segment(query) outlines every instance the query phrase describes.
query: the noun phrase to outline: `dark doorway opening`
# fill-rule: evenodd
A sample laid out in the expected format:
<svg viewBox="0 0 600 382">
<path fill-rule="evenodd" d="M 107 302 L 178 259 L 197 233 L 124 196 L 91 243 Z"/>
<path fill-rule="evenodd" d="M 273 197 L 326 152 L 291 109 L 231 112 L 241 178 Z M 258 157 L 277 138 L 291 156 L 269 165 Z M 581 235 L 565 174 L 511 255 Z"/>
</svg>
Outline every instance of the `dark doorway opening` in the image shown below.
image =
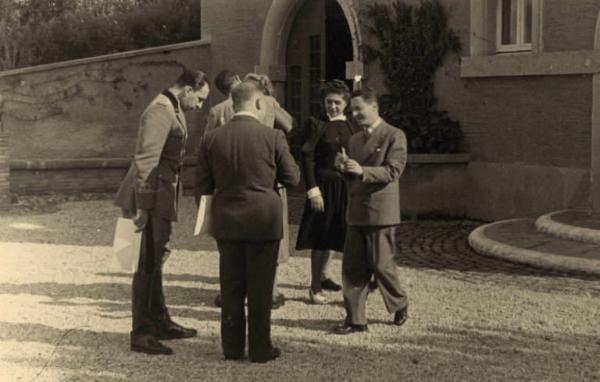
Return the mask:
<svg viewBox="0 0 600 382">
<path fill-rule="evenodd" d="M 325 12 L 325 31 L 326 41 L 325 80 L 337 79 L 346 80 L 346 62 L 353 60 L 353 50 L 351 33 L 345 15 L 337 0 L 327 0 Z M 348 82 L 349 86 L 351 86 L 351 82 Z"/>
</svg>

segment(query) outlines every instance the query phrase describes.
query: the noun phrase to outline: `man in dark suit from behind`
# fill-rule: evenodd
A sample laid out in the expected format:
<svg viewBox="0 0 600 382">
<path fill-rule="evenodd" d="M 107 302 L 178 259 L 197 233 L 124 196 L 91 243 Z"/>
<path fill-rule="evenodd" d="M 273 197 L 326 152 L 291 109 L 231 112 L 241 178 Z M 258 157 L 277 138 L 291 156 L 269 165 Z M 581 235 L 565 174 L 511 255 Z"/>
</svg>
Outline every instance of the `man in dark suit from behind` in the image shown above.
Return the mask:
<svg viewBox="0 0 600 382">
<path fill-rule="evenodd" d="M 162 266 L 170 252 L 168 245 L 172 230 L 172 222 L 177 220 L 177 212 L 182 190 L 181 174 L 188 132 L 184 111 L 201 108 L 209 93 L 209 86 L 205 74 L 200 71 L 192 71 L 185 69 L 174 85 L 164 91 L 153 100 L 141 115 L 134 159 L 116 197 L 116 204 L 122 209 L 124 217 L 132 218 L 134 223 L 142 233 L 140 256 L 137 271 L 133 274 L 132 291 L 132 329 L 130 337 L 130 350 L 150 354 L 171 354 L 172 350 L 158 341 L 162 340 L 191 337 L 196 335 L 196 330 L 183 327 L 172 320 L 166 307 L 162 283 Z"/>
<path fill-rule="evenodd" d="M 366 305 L 369 282 L 373 274 L 380 290 L 387 310 L 393 314 L 393 324 L 400 326 L 407 320 L 407 293 L 401 288 L 398 278 L 396 266 L 393 259 L 395 250 L 395 226 L 400 224 L 400 208 L 399 179 L 405 167 L 407 156 L 406 138 L 401 130 L 390 125 L 380 118 L 376 92 L 367 87 L 352 93 L 350 105 L 353 116 L 363 131 L 352 135 L 348 144 L 348 152 L 338 156 L 338 166 L 346 175 L 348 182 L 347 229 L 342 267 L 343 293 L 347 316 L 344 324 L 334 329 L 336 334 L 348 334 L 367 330 Z"/>
<path fill-rule="evenodd" d="M 196 186 L 196 197 L 212 194 L 212 230 L 218 246 L 220 257 L 220 284 L 222 299 L 221 322 L 222 344 L 225 360 L 238 360 L 244 357 L 246 326 L 244 299 L 248 300 L 248 353 L 252 362 L 267 362 L 280 356 L 280 350 L 272 345 L 270 333 L 272 292 L 277 260 L 279 241 L 282 237 L 282 205 L 276 189 L 277 182 L 289 186 L 295 186 L 300 180 L 299 169 L 290 153 L 284 134 L 280 131 L 263 125 L 258 120 L 264 111 L 262 94 L 254 83 L 244 82 L 233 88 L 232 97 L 235 114 L 231 121 L 217 129 L 207 132 L 202 141 L 198 155 Z"/>
</svg>

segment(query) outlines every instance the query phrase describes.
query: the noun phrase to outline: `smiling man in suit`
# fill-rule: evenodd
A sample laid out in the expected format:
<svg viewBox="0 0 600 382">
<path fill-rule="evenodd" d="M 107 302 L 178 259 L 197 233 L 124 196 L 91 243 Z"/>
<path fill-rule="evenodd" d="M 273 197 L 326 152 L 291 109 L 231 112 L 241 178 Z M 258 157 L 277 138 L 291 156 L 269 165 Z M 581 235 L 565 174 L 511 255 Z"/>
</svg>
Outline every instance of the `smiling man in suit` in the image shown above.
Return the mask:
<svg viewBox="0 0 600 382">
<path fill-rule="evenodd" d="M 366 302 L 368 294 L 368 285 L 373 273 L 387 309 L 393 316 L 393 324 L 400 326 L 407 320 L 407 295 L 400 285 L 395 264 L 393 260 L 395 249 L 395 226 L 400 223 L 399 179 L 405 167 L 407 156 L 406 138 L 401 130 L 388 124 L 380 118 L 376 92 L 367 87 L 352 93 L 350 105 L 353 116 L 363 131 L 352 135 L 348 144 L 348 152 L 338 156 L 338 168 L 345 173 L 348 183 L 347 229 L 342 268 L 344 300 L 347 314 L 344 324 L 333 329 L 336 334 L 348 334 L 368 330 L 366 315 Z"/>
<path fill-rule="evenodd" d="M 283 234 L 283 217 L 282 204 L 276 188 L 277 182 L 287 186 L 295 186 L 300 180 L 299 169 L 291 155 L 283 132 L 264 125 L 259 122 L 265 107 L 263 96 L 256 84 L 243 81 L 232 90 L 232 98 L 235 114 L 232 119 L 220 128 L 207 132 L 202 141 L 198 155 L 196 186 L 196 197 L 212 194 L 212 233 L 217 242 L 220 258 L 219 274 L 222 300 L 221 319 L 221 331 L 223 352 L 226 360 L 238 360 L 244 357 L 246 326 L 244 299 L 248 301 L 248 353 L 251 362 L 267 362 L 280 356 L 280 350 L 272 345 L 270 332 L 272 295 L 280 239 Z"/>
<path fill-rule="evenodd" d="M 131 350 L 149 354 L 171 354 L 172 350 L 158 341 L 196 336 L 196 330 L 183 327 L 172 320 L 166 307 L 162 284 L 162 266 L 170 252 L 168 245 L 171 236 L 172 222 L 177 220 L 177 211 L 182 189 L 180 176 L 188 133 L 184 111 L 201 108 L 209 93 L 209 86 L 204 73 L 200 71 L 192 71 L 185 69 L 175 84 L 153 99 L 141 116 L 134 159 L 116 197 L 116 204 L 122 209 L 124 217 L 133 218 L 134 223 L 142 233 L 142 239 L 138 270 L 134 273 L 132 287 L 132 329 L 130 337 Z"/>
</svg>

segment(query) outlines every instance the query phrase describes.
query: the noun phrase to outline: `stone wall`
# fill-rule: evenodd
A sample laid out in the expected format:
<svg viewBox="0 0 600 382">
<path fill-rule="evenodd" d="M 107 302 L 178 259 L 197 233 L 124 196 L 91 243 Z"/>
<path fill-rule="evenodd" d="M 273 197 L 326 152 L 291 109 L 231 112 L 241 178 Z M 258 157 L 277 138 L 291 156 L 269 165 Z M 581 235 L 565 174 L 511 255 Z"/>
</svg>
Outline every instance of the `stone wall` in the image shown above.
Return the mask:
<svg viewBox="0 0 600 382">
<path fill-rule="evenodd" d="M 137 135 L 139 115 L 157 93 L 174 83 L 184 66 L 192 68 L 209 68 L 208 52 L 209 46 L 195 46 L 179 49 L 171 49 L 128 57 L 118 54 L 85 63 L 66 66 L 60 65 L 44 70 L 27 69 L 11 74 L 0 74 L 0 93 L 5 99 L 2 109 L 4 128 L 11 139 L 10 156 L 12 160 L 27 159 L 58 159 L 126 157 L 132 155 Z M 191 135 L 190 149 L 196 146 L 205 111 L 188 113 L 188 118 Z"/>
<path fill-rule="evenodd" d="M 143 50 L 24 69 L 0 73 L 0 95 L 5 99 L 0 110 L 4 131 L 10 138 L 9 156 L 13 168 L 10 180 L 12 192 L 33 192 L 74 190 L 89 191 L 111 190 L 121 180 L 123 169 L 89 166 L 89 160 L 111 160 L 124 157 L 126 166 L 133 153 L 137 137 L 139 117 L 149 102 L 161 91 L 174 83 L 184 67 L 205 70 L 212 79 L 214 75 L 210 58 L 210 45 L 202 42 L 192 42 Z M 209 101 L 202 110 L 187 113 L 190 136 L 187 149 L 190 153 L 195 152 L 204 124 L 205 115 L 210 105 Z M 65 168 L 60 167 L 66 162 L 70 164 Z M 2 147 L 0 142 L 0 160 Z"/>
</svg>

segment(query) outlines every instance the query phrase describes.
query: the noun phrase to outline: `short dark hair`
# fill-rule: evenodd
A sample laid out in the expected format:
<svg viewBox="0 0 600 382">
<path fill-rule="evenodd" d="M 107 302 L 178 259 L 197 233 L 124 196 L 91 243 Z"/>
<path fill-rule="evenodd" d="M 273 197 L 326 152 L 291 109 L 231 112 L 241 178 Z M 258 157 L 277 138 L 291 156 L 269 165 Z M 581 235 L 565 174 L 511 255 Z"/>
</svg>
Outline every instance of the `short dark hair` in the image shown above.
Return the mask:
<svg viewBox="0 0 600 382">
<path fill-rule="evenodd" d="M 348 103 L 350 96 L 350 91 L 348 85 L 343 81 L 338 79 L 334 79 L 325 83 L 321 89 L 321 96 L 323 100 L 330 94 L 337 94 L 343 97 L 346 103 Z"/>
<path fill-rule="evenodd" d="M 233 86 L 238 79 L 238 75 L 234 72 L 228 70 L 224 70 L 219 72 L 215 78 L 214 81 L 215 86 L 223 95 L 228 96 L 231 92 Z"/>
<path fill-rule="evenodd" d="M 189 86 L 196 91 L 202 88 L 205 84 L 208 85 L 208 80 L 207 75 L 203 72 L 199 70 L 192 71 L 188 69 L 184 69 L 183 73 L 179 77 L 177 81 L 177 85 L 182 86 Z"/>
<path fill-rule="evenodd" d="M 232 89 L 231 94 L 234 110 L 237 111 L 239 110 L 239 106 L 251 100 L 254 94 L 262 94 L 262 92 L 258 85 L 254 81 L 246 80 L 240 84 L 236 86 Z"/>
<path fill-rule="evenodd" d="M 359 89 L 352 92 L 351 97 L 352 98 L 360 97 L 364 99 L 365 102 L 370 103 L 374 103 L 378 104 L 378 95 L 376 91 L 374 89 L 367 86 L 364 86 Z"/>
</svg>

